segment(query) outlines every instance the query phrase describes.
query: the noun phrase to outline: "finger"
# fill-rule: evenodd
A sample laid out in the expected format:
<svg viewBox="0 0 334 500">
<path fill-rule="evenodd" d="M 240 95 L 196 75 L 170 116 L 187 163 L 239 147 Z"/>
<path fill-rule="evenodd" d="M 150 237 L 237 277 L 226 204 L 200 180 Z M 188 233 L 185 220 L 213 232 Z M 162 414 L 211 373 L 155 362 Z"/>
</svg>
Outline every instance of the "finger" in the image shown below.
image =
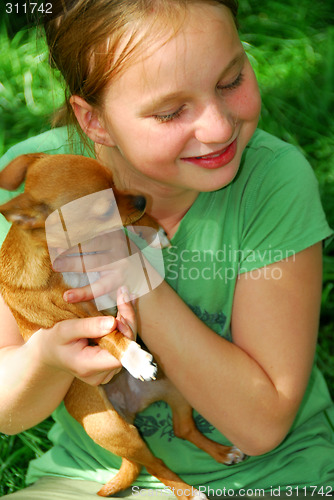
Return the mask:
<svg viewBox="0 0 334 500">
<path fill-rule="evenodd" d="M 102 349 L 98 346 L 86 346 L 82 351 L 80 355 L 80 364 L 81 376 L 86 376 L 95 375 L 117 370 L 122 368 L 121 362 L 112 355 L 105 349 Z"/>
<path fill-rule="evenodd" d="M 59 339 L 59 343 L 68 343 L 80 339 L 90 339 L 98 338 L 111 332 L 117 327 L 117 322 L 113 316 L 102 316 L 100 317 L 94 317 L 75 319 L 65 320 L 58 323 L 52 328 L 46 331 L 50 335 L 56 335 Z"/>
<path fill-rule="evenodd" d="M 131 328 L 132 331 L 135 335 L 137 331 L 137 320 L 135 311 L 128 291 L 126 287 L 122 287 L 118 290 L 117 297 L 117 301 L 118 313 L 117 317 L 118 321 L 118 328 L 123 333 L 128 336 L 127 333 L 122 331 L 122 327 L 119 323 L 124 323 Z"/>
<path fill-rule="evenodd" d="M 113 378 L 116 375 L 120 372 L 122 368 L 118 368 L 118 369 L 106 371 L 102 373 L 96 374 L 90 376 L 84 377 L 76 377 L 78 378 L 89 385 L 96 386 L 103 384 L 108 384 Z"/>
<path fill-rule="evenodd" d="M 135 294 L 131 293 L 133 294 L 130 294 L 130 299 L 133 307 L 136 313 L 137 310 L 138 298 Z"/>
<path fill-rule="evenodd" d="M 118 315 L 117 318 L 117 328 L 123 335 L 127 337 L 131 340 L 136 341 L 136 334 L 132 329 L 127 323 L 125 319 L 120 315 Z"/>
<path fill-rule="evenodd" d="M 68 290 L 63 294 L 63 298 L 65 302 L 70 303 L 76 303 L 93 300 L 94 296 L 94 295 L 92 291 L 91 285 L 86 285 L 86 286 L 79 288 L 72 289 Z"/>
<path fill-rule="evenodd" d="M 111 271 L 103 274 L 98 280 L 91 284 L 83 287 L 68 290 L 64 293 L 63 297 L 66 302 L 71 303 L 76 303 L 91 300 L 102 296 L 108 294 L 112 296 L 116 295 L 116 290 L 121 284 L 123 280 L 120 274 Z"/>
<path fill-rule="evenodd" d="M 121 367 L 117 369 L 116 369 L 111 372 L 108 373 L 103 379 L 100 383 L 100 384 L 104 385 L 110 382 L 114 376 L 118 374 L 122 369 L 122 367 Z"/>
</svg>

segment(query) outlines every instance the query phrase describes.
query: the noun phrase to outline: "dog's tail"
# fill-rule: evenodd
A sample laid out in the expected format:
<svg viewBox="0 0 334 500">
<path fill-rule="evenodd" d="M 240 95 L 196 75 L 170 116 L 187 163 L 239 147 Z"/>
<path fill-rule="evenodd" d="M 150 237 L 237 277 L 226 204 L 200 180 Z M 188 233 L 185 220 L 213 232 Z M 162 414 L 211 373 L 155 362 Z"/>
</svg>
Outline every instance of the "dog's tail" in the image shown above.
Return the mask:
<svg viewBox="0 0 334 500">
<path fill-rule="evenodd" d="M 107 497 L 115 494 L 122 490 L 129 488 L 138 476 L 141 469 L 141 465 L 124 458 L 122 458 L 122 463 L 120 468 L 118 472 L 114 478 L 107 483 L 98 491 L 98 495 L 103 497 Z"/>
</svg>

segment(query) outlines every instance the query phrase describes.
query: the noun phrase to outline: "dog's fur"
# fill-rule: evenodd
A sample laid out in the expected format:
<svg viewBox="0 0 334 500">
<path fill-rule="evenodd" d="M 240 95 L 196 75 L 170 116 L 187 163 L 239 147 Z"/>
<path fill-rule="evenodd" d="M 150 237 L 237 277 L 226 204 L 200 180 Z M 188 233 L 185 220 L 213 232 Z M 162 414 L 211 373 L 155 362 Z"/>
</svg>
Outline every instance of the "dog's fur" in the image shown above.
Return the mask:
<svg viewBox="0 0 334 500">
<path fill-rule="evenodd" d="M 101 315 L 92 302 L 69 304 L 64 302 L 63 293 L 72 285 L 65 282 L 61 273 L 54 272 L 51 265 L 45 234 L 45 220 L 51 213 L 73 200 L 92 193 L 112 188 L 124 226 L 137 224 L 157 227 L 156 223 L 135 206 L 135 197 L 118 191 L 113 184 L 111 173 L 95 160 L 73 155 L 58 155 L 32 154 L 19 157 L 11 162 L 0 174 L 0 187 L 13 191 L 25 180 L 25 192 L 0 207 L 0 212 L 13 224 L 0 251 L 0 292 L 13 313 L 25 342 L 39 328 L 50 328 L 61 320 Z M 197 430 L 192 417 L 192 409 L 166 377 L 159 372 L 156 380 L 143 382 L 131 377 L 125 369 L 109 383 L 98 387 L 91 386 L 75 379 L 65 398 L 65 404 L 68 411 L 84 428 L 90 437 L 99 445 L 122 458 L 122 464 L 118 474 L 99 491 L 100 496 L 109 496 L 129 487 L 138 475 L 142 466 L 167 486 L 179 491 L 177 496 L 182 500 L 201 495 L 185 483 L 160 460 L 153 456 L 133 424 L 135 414 L 157 400 L 165 400 L 172 407 L 174 432 L 177 437 L 188 440 L 207 452 L 220 463 L 229 464 L 241 461 L 244 455 L 237 448 L 220 445 L 208 439 Z M 134 366 L 138 378 L 142 378 L 141 372 L 147 373 L 143 378 L 155 378 L 155 370 L 151 356 L 116 330 L 95 341 L 121 361 L 127 352 L 127 370 Z"/>
</svg>

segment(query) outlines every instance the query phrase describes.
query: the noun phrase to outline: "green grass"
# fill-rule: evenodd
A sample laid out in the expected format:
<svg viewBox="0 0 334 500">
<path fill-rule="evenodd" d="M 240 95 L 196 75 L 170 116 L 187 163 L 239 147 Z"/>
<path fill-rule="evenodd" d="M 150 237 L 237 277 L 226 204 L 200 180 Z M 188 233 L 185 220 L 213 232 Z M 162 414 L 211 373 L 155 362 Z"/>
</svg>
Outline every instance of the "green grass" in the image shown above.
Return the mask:
<svg viewBox="0 0 334 500">
<path fill-rule="evenodd" d="M 59 83 L 52 73 L 47 62 L 47 52 L 42 38 L 37 38 L 35 31 L 27 32 L 22 31 L 17 33 L 11 41 L 7 36 L 5 26 L 3 23 L 0 27 L 0 109 L 2 125 L 0 131 L 0 156 L 12 145 L 50 128 L 50 121 L 54 108 L 62 104 L 63 94 Z"/>
<path fill-rule="evenodd" d="M 28 431 L 23 432 L 15 436 L 7 436 L 0 433 L 0 497 L 13 492 L 25 486 L 25 474 L 27 465 L 31 459 L 41 456 L 49 447 L 50 443 L 47 438 L 47 434 L 52 424 L 51 418 L 50 418 Z"/>
<path fill-rule="evenodd" d="M 334 227 L 334 111 L 334 14 L 329 2 L 321 0 L 316 3 L 312 0 L 261 0 L 240 0 L 240 29 L 244 43 L 259 80 L 262 94 L 263 106 L 260 127 L 298 146 L 306 155 L 313 166 L 318 179 L 325 210 L 330 224 Z M 52 74 L 48 66 L 45 45 L 41 39 L 36 40 L 35 32 L 19 32 L 12 39 L 8 39 L 4 25 L 0 29 L 0 114 L 2 126 L 0 130 L 0 154 L 14 144 L 49 128 L 49 120 L 55 106 L 59 106 L 63 100 L 59 76 Z M 47 433 L 51 423 L 50 419 L 35 428 L 13 437 L 0 435 L 0 496 L 20 488 L 24 485 L 25 464 L 32 458 L 41 454 L 47 447 Z M 324 287 L 322 297 L 322 310 L 317 360 L 326 377 L 331 392 L 334 397 L 334 245 L 325 251 L 324 268 Z"/>
</svg>

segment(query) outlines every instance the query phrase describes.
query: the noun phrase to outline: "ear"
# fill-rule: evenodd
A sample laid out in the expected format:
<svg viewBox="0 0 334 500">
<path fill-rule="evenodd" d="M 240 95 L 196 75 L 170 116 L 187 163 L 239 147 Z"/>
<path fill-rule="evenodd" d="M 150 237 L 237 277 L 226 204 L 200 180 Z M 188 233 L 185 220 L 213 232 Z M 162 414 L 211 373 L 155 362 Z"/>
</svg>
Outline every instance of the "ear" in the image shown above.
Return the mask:
<svg viewBox="0 0 334 500">
<path fill-rule="evenodd" d="M 29 166 L 39 159 L 46 155 L 42 153 L 37 153 L 35 154 L 30 154 L 22 155 L 18 157 L 8 164 L 0 173 L 0 187 L 10 191 L 14 190 L 20 186 L 24 180 Z"/>
<path fill-rule="evenodd" d="M 2 213 L 8 221 L 18 225 L 24 229 L 32 229 L 44 227 L 45 221 L 50 212 L 50 210 L 47 205 L 34 201 L 27 193 L 23 193 L 4 204 L 0 206 L 0 213 Z"/>
<path fill-rule="evenodd" d="M 97 112 L 93 106 L 89 105 L 84 99 L 78 96 L 74 95 L 70 99 L 71 106 L 81 128 L 88 137 L 95 143 L 96 143 L 111 147 L 115 145 L 114 141 L 109 133 L 101 123 L 100 119 Z"/>
</svg>

